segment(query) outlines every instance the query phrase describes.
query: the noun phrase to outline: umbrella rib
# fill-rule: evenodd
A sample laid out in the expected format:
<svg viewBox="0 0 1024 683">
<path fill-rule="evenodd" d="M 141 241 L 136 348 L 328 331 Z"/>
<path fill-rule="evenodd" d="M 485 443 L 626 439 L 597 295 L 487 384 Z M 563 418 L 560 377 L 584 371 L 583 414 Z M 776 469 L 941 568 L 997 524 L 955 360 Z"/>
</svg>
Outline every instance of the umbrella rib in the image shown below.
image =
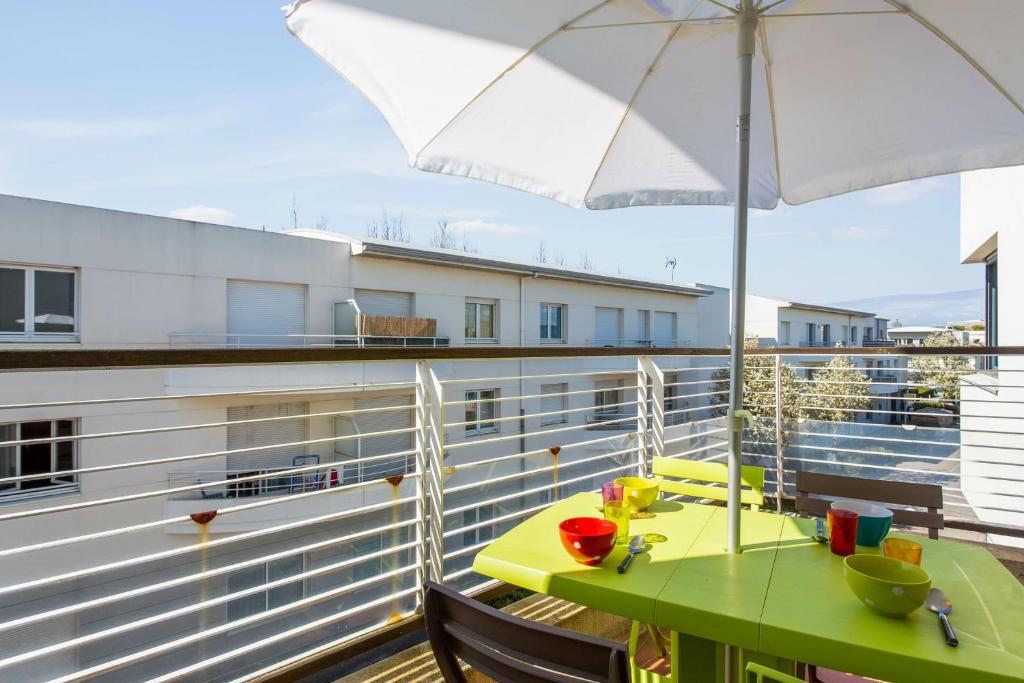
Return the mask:
<svg viewBox="0 0 1024 683">
<path fill-rule="evenodd" d="M 908 15 L 923 27 L 945 43 L 957 53 L 1013 105 L 1020 113 L 1024 115 L 1024 107 L 983 67 L 963 48 L 933 24 L 909 8 L 904 6 L 896 0 L 884 0 L 890 5 Z"/>
<path fill-rule="evenodd" d="M 602 0 L 595 5 L 563 24 L 534 44 L 488 83 L 450 118 L 417 152 L 413 160 L 413 166 L 418 165 L 419 156 L 440 136 L 472 105 L 508 73 L 537 51 L 556 36 L 569 28 L 572 24 L 585 18 L 613 0 Z"/>
<path fill-rule="evenodd" d="M 665 52 L 680 30 L 682 25 L 677 25 L 670 33 L 657 53 L 635 89 L 612 135 L 582 198 L 585 203 L 601 171 L 626 119 L 630 113 L 637 98 L 650 77 L 653 73 Z"/>
<path fill-rule="evenodd" d="M 760 39 L 763 59 L 765 66 L 765 74 L 767 90 L 774 156 L 776 177 L 776 190 L 779 197 L 783 196 L 781 184 L 781 169 L 776 121 L 776 115 L 770 53 L 768 48 L 767 29 L 765 23 L 758 21 L 758 35 Z"/>
</svg>

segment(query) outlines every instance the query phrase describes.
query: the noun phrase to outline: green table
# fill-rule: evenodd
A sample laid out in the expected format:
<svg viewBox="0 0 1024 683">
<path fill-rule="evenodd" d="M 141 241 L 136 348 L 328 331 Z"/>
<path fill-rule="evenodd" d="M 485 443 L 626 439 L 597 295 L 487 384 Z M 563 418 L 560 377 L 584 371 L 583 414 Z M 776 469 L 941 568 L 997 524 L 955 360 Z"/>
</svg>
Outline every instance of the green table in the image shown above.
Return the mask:
<svg viewBox="0 0 1024 683">
<path fill-rule="evenodd" d="M 787 518 L 760 621 L 759 649 L 780 656 L 891 681 L 965 682 L 1024 681 L 1024 587 L 985 548 L 946 540 L 931 540 L 912 537 L 923 545 L 922 567 L 930 573 L 934 586 L 941 588 L 953 601 L 951 620 L 961 643 L 957 649 L 945 644 L 934 614 L 920 609 L 904 619 L 884 619 L 867 610 L 845 586 L 842 561 L 825 546 L 802 541 L 813 530 L 813 520 Z M 858 548 L 858 552 L 880 552 L 877 548 Z"/>
<path fill-rule="evenodd" d="M 1024 588 L 983 548 L 943 540 L 925 541 L 923 566 L 954 601 L 953 623 L 962 641 L 958 649 L 945 645 L 934 615 L 920 610 L 904 620 L 889 620 L 868 611 L 844 585 L 842 559 L 830 553 L 827 546 L 808 540 L 814 521 L 759 512 L 742 511 L 742 555 L 730 555 L 724 551 L 726 512 L 723 507 L 659 502 L 650 508 L 653 518 L 632 520 L 630 533 L 663 533 L 665 542 L 651 544 L 649 553 L 639 556 L 625 576 L 614 571 L 626 548 L 620 546 L 598 568 L 576 564 L 560 546 L 557 523 L 571 516 L 597 516 L 598 495 L 578 494 L 527 519 L 479 553 L 474 563 L 475 572 L 546 594 L 683 633 L 683 672 L 697 680 L 713 680 L 720 675 L 711 643 L 718 642 L 785 659 L 794 659 L 893 681 L 1024 681 Z"/>
</svg>

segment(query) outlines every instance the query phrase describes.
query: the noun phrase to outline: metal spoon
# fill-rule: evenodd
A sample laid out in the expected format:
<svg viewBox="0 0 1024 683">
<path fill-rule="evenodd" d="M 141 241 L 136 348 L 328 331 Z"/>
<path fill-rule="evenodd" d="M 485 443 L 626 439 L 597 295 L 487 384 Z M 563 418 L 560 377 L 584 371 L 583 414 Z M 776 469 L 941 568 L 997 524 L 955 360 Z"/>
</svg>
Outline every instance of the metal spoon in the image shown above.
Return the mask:
<svg viewBox="0 0 1024 683">
<path fill-rule="evenodd" d="M 819 543 L 828 543 L 829 539 L 826 533 L 824 520 L 820 518 L 816 518 L 816 533 L 810 538 Z"/>
<path fill-rule="evenodd" d="M 634 556 L 644 551 L 646 546 L 644 538 L 642 535 L 636 535 L 631 538 L 628 547 L 629 552 L 617 568 L 619 574 L 625 573 L 629 566 Z"/>
<path fill-rule="evenodd" d="M 948 645 L 956 647 L 959 643 L 956 635 L 952 627 L 949 622 L 948 617 L 952 610 L 951 601 L 942 591 L 936 588 L 932 588 L 929 592 L 926 604 L 928 609 L 938 614 L 945 636 Z"/>
</svg>

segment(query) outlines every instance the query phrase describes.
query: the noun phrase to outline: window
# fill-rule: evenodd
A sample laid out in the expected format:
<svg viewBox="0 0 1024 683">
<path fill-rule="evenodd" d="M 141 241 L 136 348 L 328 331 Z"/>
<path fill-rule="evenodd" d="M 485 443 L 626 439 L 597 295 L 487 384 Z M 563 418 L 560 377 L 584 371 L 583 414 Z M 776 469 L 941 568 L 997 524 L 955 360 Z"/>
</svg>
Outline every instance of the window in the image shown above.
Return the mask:
<svg viewBox="0 0 1024 683">
<path fill-rule="evenodd" d="M 40 341 L 76 341 L 77 326 L 76 303 L 76 273 L 72 270 L 0 265 L 0 339 L 6 338 L 21 341 L 28 339 Z"/>
<path fill-rule="evenodd" d="M 567 398 L 566 394 L 568 385 L 564 383 L 541 384 L 541 413 L 555 413 L 541 417 L 541 425 L 544 426 L 567 423 L 567 416 L 564 412 L 567 408 Z"/>
<path fill-rule="evenodd" d="M 475 508 L 463 511 L 463 528 L 486 522 L 495 517 L 495 505 L 488 503 Z M 494 525 L 483 525 L 468 530 L 463 533 L 463 547 L 468 547 L 493 540 L 494 536 Z"/>
<path fill-rule="evenodd" d="M 618 404 L 622 403 L 622 382 L 619 380 L 600 380 L 596 382 L 595 388 L 599 390 L 595 392 L 595 413 L 599 416 L 608 416 L 617 414 L 623 412 L 622 407 Z"/>
<path fill-rule="evenodd" d="M 467 435 L 471 435 L 498 432 L 497 415 L 497 404 L 498 392 L 495 388 L 489 390 L 475 390 L 465 392 L 465 423 L 465 431 Z"/>
<path fill-rule="evenodd" d="M 986 259 L 985 272 L 985 346 L 998 346 L 998 282 L 997 251 Z M 983 359 L 984 370 L 996 370 L 998 366 L 998 356 L 988 356 Z"/>
<path fill-rule="evenodd" d="M 858 342 L 858 327 L 855 326 L 851 326 L 850 331 L 850 343 L 855 346 Z"/>
<path fill-rule="evenodd" d="M 841 325 L 841 337 L 839 341 L 842 343 L 845 343 L 849 341 L 849 325 Z"/>
<path fill-rule="evenodd" d="M 650 339 L 650 310 L 637 310 L 637 328 L 636 337 L 638 345 L 645 345 L 649 343 Z"/>
<path fill-rule="evenodd" d="M 825 344 L 831 344 L 831 326 L 828 324 L 821 324 L 821 341 Z"/>
<path fill-rule="evenodd" d="M 542 341 L 557 342 L 565 342 L 565 330 L 564 326 L 565 312 L 565 306 L 560 304 L 541 304 L 540 309 L 540 338 Z"/>
<path fill-rule="evenodd" d="M 496 340 L 497 336 L 495 322 L 496 304 L 492 302 L 468 301 L 465 304 L 465 339 L 470 340 Z"/>
<path fill-rule="evenodd" d="M 778 341 L 779 345 L 787 345 L 791 344 L 791 326 L 789 321 L 781 321 L 779 324 L 779 339 Z"/>
<path fill-rule="evenodd" d="M 866 343 L 873 341 L 873 331 L 871 327 L 864 327 L 863 340 Z"/>
<path fill-rule="evenodd" d="M 74 441 L 55 440 L 42 443 L 14 445 L 0 448 L 0 478 L 16 477 L 51 473 L 58 474 L 62 471 L 76 469 L 76 446 Z M 75 432 L 75 422 L 67 419 L 0 424 L 0 442 L 42 439 L 56 439 L 73 436 Z M 27 492 L 36 492 L 44 494 L 55 493 L 54 489 L 77 490 L 77 477 L 73 475 L 58 476 L 26 480 L 0 485 L 0 496 L 14 495 Z"/>
<path fill-rule="evenodd" d="M 809 345 L 813 345 L 817 341 L 816 336 L 816 324 L 812 323 L 806 323 L 807 335 L 807 341 Z"/>
<path fill-rule="evenodd" d="M 296 554 L 229 573 L 227 577 L 227 588 L 229 593 L 239 592 L 292 576 L 296 576 L 304 572 L 304 555 Z M 254 592 L 227 602 L 228 621 L 237 620 L 302 599 L 304 595 L 303 580 L 298 577 L 295 581 L 282 584 L 268 590 Z"/>
</svg>

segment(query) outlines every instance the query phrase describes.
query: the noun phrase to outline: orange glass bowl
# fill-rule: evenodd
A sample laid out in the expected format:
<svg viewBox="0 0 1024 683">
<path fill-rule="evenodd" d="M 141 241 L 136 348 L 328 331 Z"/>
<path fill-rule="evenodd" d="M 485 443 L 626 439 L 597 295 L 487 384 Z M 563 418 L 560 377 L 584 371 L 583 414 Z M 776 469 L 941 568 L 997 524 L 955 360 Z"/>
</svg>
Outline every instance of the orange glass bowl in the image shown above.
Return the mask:
<svg viewBox="0 0 1024 683">
<path fill-rule="evenodd" d="M 614 549 L 617 529 L 616 524 L 607 520 L 593 517 L 576 517 L 563 520 L 559 525 L 559 532 L 561 543 L 565 549 L 576 562 L 590 566 L 599 565 Z"/>
</svg>

